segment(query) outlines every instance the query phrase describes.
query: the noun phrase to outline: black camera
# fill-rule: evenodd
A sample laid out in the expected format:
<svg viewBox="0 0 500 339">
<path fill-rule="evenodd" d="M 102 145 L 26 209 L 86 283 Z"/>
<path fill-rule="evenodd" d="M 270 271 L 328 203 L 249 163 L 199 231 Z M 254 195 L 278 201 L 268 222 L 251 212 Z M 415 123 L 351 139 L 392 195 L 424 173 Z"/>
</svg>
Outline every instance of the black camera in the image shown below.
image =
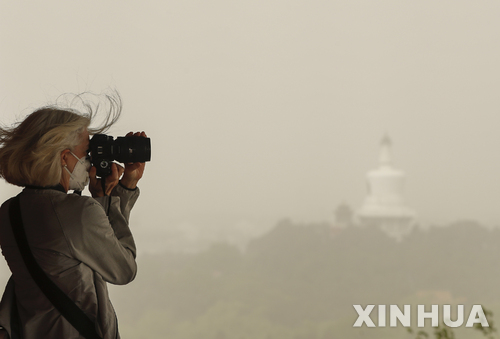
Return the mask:
<svg viewBox="0 0 500 339">
<path fill-rule="evenodd" d="M 95 134 L 90 141 L 90 160 L 97 170 L 97 176 L 104 177 L 111 174 L 111 165 L 114 160 L 123 163 L 143 162 L 150 161 L 151 157 L 151 142 L 149 138 L 139 136 L 117 137 L 115 141 L 112 136 L 101 134 Z"/>
</svg>

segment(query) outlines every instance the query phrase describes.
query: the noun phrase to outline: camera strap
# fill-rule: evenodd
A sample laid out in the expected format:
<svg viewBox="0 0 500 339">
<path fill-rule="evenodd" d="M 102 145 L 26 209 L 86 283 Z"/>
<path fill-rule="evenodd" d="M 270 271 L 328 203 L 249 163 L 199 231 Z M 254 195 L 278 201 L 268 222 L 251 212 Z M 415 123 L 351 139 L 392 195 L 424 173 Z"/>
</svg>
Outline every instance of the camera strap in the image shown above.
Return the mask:
<svg viewBox="0 0 500 339">
<path fill-rule="evenodd" d="M 104 196 L 107 196 L 106 192 L 105 177 L 102 177 L 101 180 L 101 187 L 103 191 Z"/>
<path fill-rule="evenodd" d="M 106 211 L 105 211 L 107 216 L 109 216 L 111 205 L 111 197 L 107 194 L 106 193 L 106 184 L 105 180 L 106 176 L 102 176 L 100 180 L 101 180 L 101 187 L 105 198 L 106 196 L 108 201 L 107 207 L 108 206 Z"/>
<path fill-rule="evenodd" d="M 29 246 L 23 224 L 20 206 L 20 201 L 19 194 L 11 200 L 9 214 L 13 233 L 25 264 L 32 278 L 47 298 L 72 326 L 82 335 L 87 339 L 102 339 L 97 333 L 95 323 L 62 291 L 46 274 L 36 261 Z"/>
</svg>

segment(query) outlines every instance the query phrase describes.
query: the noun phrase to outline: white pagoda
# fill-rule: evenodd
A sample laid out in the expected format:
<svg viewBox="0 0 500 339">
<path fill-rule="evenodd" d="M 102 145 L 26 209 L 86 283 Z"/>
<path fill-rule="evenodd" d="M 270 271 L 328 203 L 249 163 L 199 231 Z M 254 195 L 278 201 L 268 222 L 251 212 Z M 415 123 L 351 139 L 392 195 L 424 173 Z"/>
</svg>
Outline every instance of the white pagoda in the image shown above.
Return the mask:
<svg viewBox="0 0 500 339">
<path fill-rule="evenodd" d="M 362 206 L 357 212 L 357 215 L 361 224 L 370 227 L 379 227 L 392 237 L 399 241 L 410 232 L 415 220 L 416 215 L 414 211 L 405 205 L 403 197 L 403 192 L 405 177 L 405 173 L 392 167 L 391 140 L 386 134 L 381 142 L 378 168 L 367 173 L 368 193 Z"/>
</svg>

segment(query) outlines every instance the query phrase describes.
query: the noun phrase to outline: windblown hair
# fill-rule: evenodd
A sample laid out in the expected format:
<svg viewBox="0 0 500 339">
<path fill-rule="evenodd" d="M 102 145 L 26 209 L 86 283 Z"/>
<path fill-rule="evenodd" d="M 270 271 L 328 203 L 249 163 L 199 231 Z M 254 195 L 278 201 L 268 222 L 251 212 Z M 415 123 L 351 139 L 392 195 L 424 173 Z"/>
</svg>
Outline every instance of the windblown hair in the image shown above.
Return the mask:
<svg viewBox="0 0 500 339">
<path fill-rule="evenodd" d="M 71 108 L 62 108 L 58 105 L 42 107 L 30 114 L 22 121 L 15 124 L 11 127 L 0 127 L 0 176 L 10 183 L 19 186 L 39 186 L 43 187 L 57 185 L 60 181 L 62 173 L 61 152 L 67 149 L 73 150 L 80 142 L 81 133 L 87 128 L 90 134 L 102 133 L 109 129 L 118 119 L 121 113 L 122 103 L 119 94 L 115 93 L 114 95 L 104 95 L 109 104 L 106 116 L 97 128 L 89 128 L 98 112 L 99 104 L 94 107 L 89 103 L 85 101 L 83 95 L 75 95 L 73 101 L 78 100 L 83 107 L 84 113 Z"/>
</svg>

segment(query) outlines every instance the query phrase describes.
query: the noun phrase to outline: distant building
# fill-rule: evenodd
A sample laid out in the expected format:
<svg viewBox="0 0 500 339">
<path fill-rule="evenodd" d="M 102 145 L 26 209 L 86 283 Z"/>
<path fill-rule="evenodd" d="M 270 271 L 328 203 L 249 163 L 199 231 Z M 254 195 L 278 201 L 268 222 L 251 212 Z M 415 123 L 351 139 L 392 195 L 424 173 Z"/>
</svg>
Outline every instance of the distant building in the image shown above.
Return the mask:
<svg viewBox="0 0 500 339">
<path fill-rule="evenodd" d="M 416 215 L 414 211 L 405 205 L 403 197 L 403 192 L 405 176 L 404 172 L 396 169 L 392 166 L 392 158 L 391 149 L 392 143 L 389 137 L 385 135 L 381 142 L 378 168 L 367 173 L 368 192 L 362 207 L 356 212 L 361 225 L 369 227 L 379 227 L 389 235 L 399 241 L 410 232 L 415 220 Z"/>
</svg>

